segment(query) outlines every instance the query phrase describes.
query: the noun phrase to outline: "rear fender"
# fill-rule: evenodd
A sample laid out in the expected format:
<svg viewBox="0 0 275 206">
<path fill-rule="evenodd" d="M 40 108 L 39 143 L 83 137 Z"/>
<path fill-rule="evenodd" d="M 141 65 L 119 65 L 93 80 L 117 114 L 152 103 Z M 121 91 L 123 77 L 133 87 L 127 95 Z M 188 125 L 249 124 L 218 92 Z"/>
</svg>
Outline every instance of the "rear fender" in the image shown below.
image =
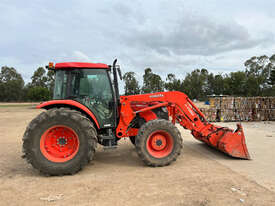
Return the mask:
<svg viewBox="0 0 275 206">
<path fill-rule="evenodd" d="M 99 124 L 94 114 L 85 106 L 76 101 L 72 100 L 52 100 L 50 101 L 44 102 L 40 104 L 35 108 L 40 109 L 50 109 L 54 107 L 70 107 L 70 108 L 78 110 L 87 115 L 90 119 L 97 127 L 97 129 L 101 129 L 100 128 Z"/>
</svg>

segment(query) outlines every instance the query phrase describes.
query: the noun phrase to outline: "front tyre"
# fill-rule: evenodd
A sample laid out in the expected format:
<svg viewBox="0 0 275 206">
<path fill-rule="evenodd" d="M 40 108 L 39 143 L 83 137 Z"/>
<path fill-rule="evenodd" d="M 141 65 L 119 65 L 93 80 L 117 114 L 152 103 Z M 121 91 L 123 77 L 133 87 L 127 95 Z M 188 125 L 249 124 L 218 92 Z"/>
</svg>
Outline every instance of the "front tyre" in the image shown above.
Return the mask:
<svg viewBox="0 0 275 206">
<path fill-rule="evenodd" d="M 160 107 L 162 108 L 158 108 L 151 110 L 154 112 L 158 119 L 162 119 L 169 120 L 169 117 L 168 112 L 166 107 Z M 141 118 L 139 122 L 138 120 L 138 127 L 135 128 L 139 128 L 145 123 L 146 123 L 145 119 L 142 118 L 142 120 Z M 131 142 L 135 147 L 136 136 L 135 138 L 135 136 L 131 136 L 129 137 Z"/>
<path fill-rule="evenodd" d="M 135 141 L 136 137 L 134 136 L 130 136 L 129 138 L 132 144 L 135 146 L 135 143 L 136 139 Z"/>
<path fill-rule="evenodd" d="M 95 153 L 97 133 L 91 121 L 79 112 L 68 108 L 54 108 L 40 114 L 34 119 L 31 121 L 26 130 L 23 139 L 23 153 L 29 163 L 35 168 L 47 175 L 62 175 L 73 174 L 77 172 L 90 162 Z"/>
<path fill-rule="evenodd" d="M 182 147 L 182 139 L 180 133 L 176 127 L 169 121 L 161 119 L 156 119 L 158 120 L 153 120 L 146 123 L 139 129 L 139 132 L 135 139 L 136 149 L 138 155 L 146 165 L 151 166 L 165 166 L 176 160 L 179 155 L 180 155 Z"/>
</svg>

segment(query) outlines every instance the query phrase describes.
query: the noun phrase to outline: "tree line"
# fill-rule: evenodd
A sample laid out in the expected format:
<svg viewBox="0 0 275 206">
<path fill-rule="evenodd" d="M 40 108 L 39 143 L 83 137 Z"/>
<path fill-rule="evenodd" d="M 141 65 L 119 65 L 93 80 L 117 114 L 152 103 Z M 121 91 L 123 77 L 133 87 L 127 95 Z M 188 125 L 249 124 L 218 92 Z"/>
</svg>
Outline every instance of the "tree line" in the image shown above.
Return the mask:
<svg viewBox="0 0 275 206">
<path fill-rule="evenodd" d="M 200 69 L 196 69 L 186 75 L 184 79 L 178 79 L 175 74 L 171 73 L 168 74 L 165 80 L 164 80 L 150 68 L 145 68 L 143 76 L 143 83 L 140 85 L 134 72 L 127 72 L 122 76 L 125 83 L 124 91 L 125 95 L 129 95 L 169 91 L 180 91 L 186 93 L 191 99 L 206 100 L 208 95 L 216 94 L 216 95 L 251 96 L 275 96 L 275 53 L 269 57 L 265 55 L 257 57 L 255 56 L 244 62 L 245 70 L 243 71 L 238 71 L 227 74 L 213 74 L 204 68 Z M 0 73 L 0 102 L 46 101 L 52 98 L 54 86 L 54 71 L 46 71 L 43 67 L 39 67 L 33 74 L 29 83 L 25 84 L 21 74 L 17 72 L 15 68 L 11 67 L 3 66 Z"/>
<path fill-rule="evenodd" d="M 227 74 L 213 74 L 204 68 L 200 69 L 196 69 L 186 75 L 184 79 L 178 79 L 175 74 L 169 73 L 164 81 L 160 76 L 154 73 L 151 68 L 146 68 L 144 72 L 142 85 L 139 84 L 136 78 L 136 74 L 133 72 L 126 72 L 123 77 L 125 84 L 125 94 L 130 95 L 144 93 L 150 93 L 166 91 L 181 91 L 188 95 L 190 99 L 206 100 L 208 95 L 220 95 L 245 96 L 275 96 L 275 54 L 269 57 L 265 55 L 257 57 L 255 56 L 244 62 L 245 70 L 243 71 L 238 71 Z"/>
<path fill-rule="evenodd" d="M 39 67 L 33 74 L 31 78 L 31 82 L 26 84 L 23 79 L 21 74 L 17 72 L 15 68 L 6 66 L 1 67 L 0 80 L 0 102 L 24 102 L 31 101 L 35 102 L 40 101 L 45 101 L 51 99 L 53 93 L 54 81 L 54 71 L 46 71 L 43 67 Z"/>
</svg>

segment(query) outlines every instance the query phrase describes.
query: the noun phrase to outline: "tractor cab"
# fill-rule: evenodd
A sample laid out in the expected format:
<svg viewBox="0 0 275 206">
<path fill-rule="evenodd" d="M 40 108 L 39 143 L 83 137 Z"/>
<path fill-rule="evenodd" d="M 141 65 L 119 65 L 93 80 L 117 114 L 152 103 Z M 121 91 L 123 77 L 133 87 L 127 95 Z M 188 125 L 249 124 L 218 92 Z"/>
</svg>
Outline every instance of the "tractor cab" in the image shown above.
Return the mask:
<svg viewBox="0 0 275 206">
<path fill-rule="evenodd" d="M 55 83 L 53 99 L 56 100 L 73 100 L 87 107 L 95 116 L 100 128 L 111 128 L 115 127 L 115 113 L 116 107 L 115 100 L 116 96 L 110 75 L 111 71 L 111 67 L 105 64 L 85 63 L 71 62 L 69 63 L 57 63 L 54 67 L 49 64 L 49 69 L 53 69 L 55 72 Z"/>
</svg>

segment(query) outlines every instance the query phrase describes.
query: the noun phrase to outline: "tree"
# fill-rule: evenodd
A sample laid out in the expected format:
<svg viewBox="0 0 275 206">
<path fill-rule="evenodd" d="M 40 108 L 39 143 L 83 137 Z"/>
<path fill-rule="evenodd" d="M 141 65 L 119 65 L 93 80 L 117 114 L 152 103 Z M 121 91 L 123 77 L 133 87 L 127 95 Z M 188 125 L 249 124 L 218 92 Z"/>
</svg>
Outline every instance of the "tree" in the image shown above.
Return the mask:
<svg viewBox="0 0 275 206">
<path fill-rule="evenodd" d="M 46 75 L 46 71 L 43 67 L 39 67 L 34 73 L 32 77 L 30 78 L 32 79 L 31 86 L 34 87 L 47 87 L 47 80 L 48 80 Z"/>
<path fill-rule="evenodd" d="M 246 68 L 245 74 L 246 72 L 247 83 L 246 81 L 247 95 L 250 96 L 260 96 L 262 95 L 264 90 L 268 88 L 268 79 L 270 72 L 272 68 L 272 65 L 268 57 L 269 56 L 263 55 L 263 56 L 255 57 L 257 56 L 252 57 L 244 63 L 244 64 Z"/>
<path fill-rule="evenodd" d="M 205 69 L 197 69 L 187 74 L 183 82 L 183 89 L 186 94 L 192 99 L 198 99 L 202 100 L 206 99 L 207 93 L 206 94 L 207 88 L 208 71 Z"/>
<path fill-rule="evenodd" d="M 271 70 L 269 81 L 268 83 L 273 86 L 274 84 L 275 86 L 275 68 Z"/>
<path fill-rule="evenodd" d="M 123 75 L 123 79 L 125 83 L 125 88 L 124 86 L 125 91 L 125 95 L 130 95 L 139 94 L 140 92 L 140 87 L 138 83 L 138 82 L 135 77 L 135 73 L 133 72 L 127 72 Z"/>
<path fill-rule="evenodd" d="M 275 85 L 275 54 L 273 55 L 269 58 L 270 62 L 269 66 L 270 68 L 270 74 L 269 81 L 268 83 L 273 86 Z"/>
<path fill-rule="evenodd" d="M 210 73 L 207 78 L 207 89 L 206 93 L 209 95 L 215 94 L 217 95 L 224 94 L 225 90 L 224 92 L 224 78 L 222 74 L 215 75 L 212 73 Z"/>
<path fill-rule="evenodd" d="M 0 79 L 0 101 L 21 101 L 23 97 L 23 93 L 24 81 L 21 75 L 21 74 L 18 73 L 15 68 L 5 66 L 1 68 Z"/>
<path fill-rule="evenodd" d="M 164 91 L 164 83 L 159 75 L 153 73 L 151 68 L 146 68 L 143 77 L 143 82 L 142 93 L 147 93 L 160 92 Z"/>
<path fill-rule="evenodd" d="M 43 87 L 42 87 L 36 86 L 38 87 L 31 87 L 28 89 L 27 96 L 28 100 L 30 100 L 35 102 L 40 101 L 46 101 L 50 99 L 50 95 L 51 95 L 49 90 L 47 88 Z"/>
<path fill-rule="evenodd" d="M 236 72 L 232 72 L 228 75 L 229 74 L 225 75 L 224 82 L 224 94 L 230 95 L 241 96 L 248 96 L 246 95 L 247 91 L 247 87 L 246 86 L 247 82 L 246 73 L 242 71 L 238 71 Z"/>
<path fill-rule="evenodd" d="M 32 88 L 38 88 L 30 91 L 32 92 L 27 92 L 27 97 L 30 98 L 31 96 L 31 100 L 34 101 L 43 101 L 45 98 L 48 99 L 53 96 L 54 84 L 54 71 L 50 70 L 47 73 L 46 71 L 43 67 L 39 67 L 34 73 L 32 77 L 30 78 L 32 79 L 31 83 L 27 85 L 28 90 Z M 40 94 L 38 94 L 38 92 L 43 92 Z M 38 99 L 38 97 L 40 97 L 43 99 Z M 46 95 L 46 90 L 48 90 L 47 94 Z M 49 97 L 45 97 L 48 95 L 49 92 Z M 40 88 L 44 88 L 43 90 Z"/>
<path fill-rule="evenodd" d="M 183 91 L 183 86 L 181 80 L 177 79 L 176 78 L 174 74 L 170 73 L 167 75 L 166 82 L 164 84 L 165 89 L 169 91 Z"/>
<path fill-rule="evenodd" d="M 47 75 L 47 80 L 46 84 L 48 89 L 49 89 L 51 96 L 52 98 L 53 94 L 55 81 L 54 76 L 55 78 L 55 74 L 53 70 L 48 70 Z"/>
</svg>

